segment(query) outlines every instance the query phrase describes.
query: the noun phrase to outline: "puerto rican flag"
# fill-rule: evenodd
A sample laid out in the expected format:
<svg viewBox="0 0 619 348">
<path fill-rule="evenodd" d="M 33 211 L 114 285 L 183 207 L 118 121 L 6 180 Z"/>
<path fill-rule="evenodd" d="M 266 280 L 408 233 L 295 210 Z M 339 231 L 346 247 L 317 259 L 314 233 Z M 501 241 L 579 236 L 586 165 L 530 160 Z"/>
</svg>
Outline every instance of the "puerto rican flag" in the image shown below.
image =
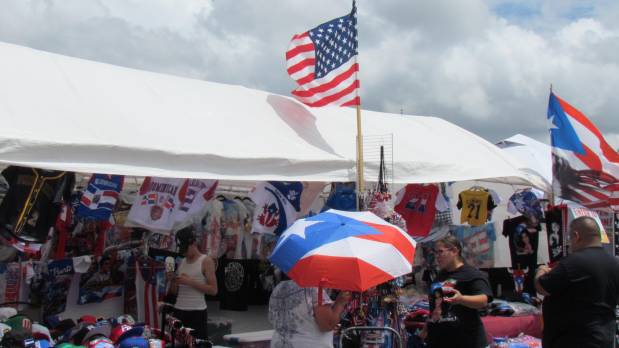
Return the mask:
<svg viewBox="0 0 619 348">
<path fill-rule="evenodd" d="M 146 259 L 141 262 L 136 260 L 136 278 L 135 282 L 136 290 L 136 297 L 138 313 L 138 321 L 157 329 L 161 328 L 161 316 L 158 311 L 158 302 L 163 299 L 163 294 L 165 291 L 165 284 L 161 281 L 165 276 L 165 264 L 151 259 Z"/>
<path fill-rule="evenodd" d="M 123 176 L 114 175 L 94 174 L 90 179 L 88 184 L 82 195 L 76 214 L 77 216 L 96 220 L 108 220 L 115 206 L 123 186 L 124 180 Z"/>
<path fill-rule="evenodd" d="M 611 207 L 615 211 L 619 210 L 619 153 L 608 144 L 596 126 L 581 112 L 551 92 L 547 115 L 550 125 L 550 131 L 553 156 L 553 188 L 557 196 L 579 203 L 589 208 Z"/>
</svg>

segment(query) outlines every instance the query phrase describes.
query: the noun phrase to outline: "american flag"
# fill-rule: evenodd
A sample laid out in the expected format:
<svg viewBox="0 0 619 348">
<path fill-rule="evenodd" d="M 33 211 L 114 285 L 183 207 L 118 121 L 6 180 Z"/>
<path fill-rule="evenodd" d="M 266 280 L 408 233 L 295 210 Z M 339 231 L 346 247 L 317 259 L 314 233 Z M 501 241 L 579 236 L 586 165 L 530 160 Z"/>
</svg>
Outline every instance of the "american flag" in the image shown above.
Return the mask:
<svg viewBox="0 0 619 348">
<path fill-rule="evenodd" d="M 611 207 L 615 210 L 619 210 L 619 154 L 606 141 L 596 126 L 581 112 L 551 92 L 547 116 L 550 123 L 550 131 L 553 155 L 553 189 L 558 196 L 584 205 L 589 208 Z"/>
<path fill-rule="evenodd" d="M 136 278 L 135 282 L 136 290 L 136 297 L 138 313 L 138 321 L 142 322 L 151 327 L 157 329 L 161 327 L 161 316 L 158 311 L 158 304 L 160 299 L 162 299 L 162 291 L 164 291 L 164 286 L 161 286 L 158 281 L 158 274 L 163 274 L 165 267 L 163 263 L 152 260 L 145 260 L 142 262 L 136 260 Z"/>
<path fill-rule="evenodd" d="M 300 86 L 291 93 L 299 100 L 310 107 L 319 107 L 328 105 L 341 106 L 351 106 L 360 105 L 358 72 L 357 51 L 356 6 L 353 1 L 353 8 L 350 14 L 332 20 L 303 33 L 294 35 L 286 53 L 287 69 L 288 73 Z"/>
</svg>

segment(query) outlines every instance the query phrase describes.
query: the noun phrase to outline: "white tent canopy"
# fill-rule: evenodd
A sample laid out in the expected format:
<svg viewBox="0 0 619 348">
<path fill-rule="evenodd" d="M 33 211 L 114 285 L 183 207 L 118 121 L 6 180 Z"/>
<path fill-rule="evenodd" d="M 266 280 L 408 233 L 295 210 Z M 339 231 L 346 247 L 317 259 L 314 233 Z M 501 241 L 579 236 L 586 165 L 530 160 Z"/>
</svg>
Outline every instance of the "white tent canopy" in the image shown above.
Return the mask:
<svg viewBox="0 0 619 348">
<path fill-rule="evenodd" d="M 521 134 L 517 134 L 509 138 L 503 140 L 496 144 L 511 156 L 520 161 L 520 162 L 527 167 L 522 169 L 530 172 L 544 180 L 545 187 L 539 187 L 547 192 L 550 192 L 552 183 L 552 168 L 551 147 L 548 145 Z"/>
<path fill-rule="evenodd" d="M 236 180 L 274 180 L 351 181 L 355 179 L 355 110 L 345 108 L 308 108 L 290 98 L 244 87 L 220 84 L 131 69 L 49 53 L 0 42 L 0 163 L 64 170 L 141 176 L 154 175 L 158 176 Z M 393 134 L 393 178 L 396 183 L 435 182 L 497 178 L 512 183 L 538 183 L 537 179 L 520 170 L 520 165 L 492 144 L 469 132 L 439 118 L 397 115 L 363 111 L 363 134 Z M 377 165 L 368 164 L 366 178 L 370 180 L 377 178 Z"/>
</svg>

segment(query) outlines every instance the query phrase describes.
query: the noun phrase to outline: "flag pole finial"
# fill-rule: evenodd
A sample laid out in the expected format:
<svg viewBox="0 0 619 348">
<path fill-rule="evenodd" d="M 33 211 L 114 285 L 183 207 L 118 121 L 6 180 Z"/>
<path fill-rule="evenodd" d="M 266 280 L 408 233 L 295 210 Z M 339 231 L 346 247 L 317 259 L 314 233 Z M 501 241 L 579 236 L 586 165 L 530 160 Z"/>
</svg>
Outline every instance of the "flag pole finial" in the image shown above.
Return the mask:
<svg viewBox="0 0 619 348">
<path fill-rule="evenodd" d="M 550 87 L 550 92 L 552 95 L 553 91 L 553 85 L 551 82 Z"/>
</svg>

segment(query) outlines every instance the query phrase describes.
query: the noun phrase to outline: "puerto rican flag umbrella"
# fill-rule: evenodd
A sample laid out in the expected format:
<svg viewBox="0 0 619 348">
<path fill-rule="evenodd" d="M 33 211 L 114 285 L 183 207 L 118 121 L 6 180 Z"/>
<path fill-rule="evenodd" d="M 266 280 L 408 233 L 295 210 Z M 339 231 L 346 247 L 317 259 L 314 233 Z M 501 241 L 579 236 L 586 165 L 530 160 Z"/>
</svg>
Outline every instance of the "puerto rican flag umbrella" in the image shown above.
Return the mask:
<svg viewBox="0 0 619 348">
<path fill-rule="evenodd" d="M 318 215 L 298 220 L 281 235 L 270 257 L 271 262 L 283 271 L 301 287 L 323 287 L 342 290 L 361 291 L 412 272 L 416 242 L 404 231 L 398 227 L 388 223 L 370 212 L 353 212 L 334 210 L 329 210 Z"/>
</svg>

